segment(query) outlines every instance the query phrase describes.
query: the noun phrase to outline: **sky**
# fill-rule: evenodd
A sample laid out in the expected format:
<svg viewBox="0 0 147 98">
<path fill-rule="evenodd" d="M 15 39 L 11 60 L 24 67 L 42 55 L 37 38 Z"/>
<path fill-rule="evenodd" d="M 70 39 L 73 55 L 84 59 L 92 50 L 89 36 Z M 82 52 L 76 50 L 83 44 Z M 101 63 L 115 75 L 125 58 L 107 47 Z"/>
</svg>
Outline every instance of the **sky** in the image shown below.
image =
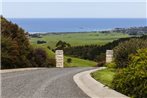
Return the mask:
<svg viewBox="0 0 147 98">
<path fill-rule="evenodd" d="M 0 3 L 0 6 L 2 6 L 2 10 L 0 10 L 0 12 L 4 17 L 9 18 L 146 18 L 147 10 L 147 4 L 146 0 L 2 0 L 4 1 Z"/>
<path fill-rule="evenodd" d="M 0 1 L 7 2 L 146 2 L 146 0 L 0 0 Z"/>
</svg>

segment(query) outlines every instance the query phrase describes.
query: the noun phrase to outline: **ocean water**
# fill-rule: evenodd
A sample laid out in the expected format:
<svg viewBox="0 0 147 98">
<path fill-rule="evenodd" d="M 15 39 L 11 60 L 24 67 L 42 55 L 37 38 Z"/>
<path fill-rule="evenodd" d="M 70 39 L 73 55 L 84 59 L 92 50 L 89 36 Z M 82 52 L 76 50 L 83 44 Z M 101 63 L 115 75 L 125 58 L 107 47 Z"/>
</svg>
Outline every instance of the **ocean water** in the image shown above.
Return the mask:
<svg viewBox="0 0 147 98">
<path fill-rule="evenodd" d="M 28 32 L 30 33 L 41 32 L 39 33 L 48 32 L 57 32 L 55 33 L 64 32 L 78 32 L 91 31 L 95 31 L 108 30 L 116 28 L 123 28 L 136 27 L 147 26 L 147 19 L 143 18 L 131 19 L 125 18 L 124 20 L 123 18 L 119 19 L 111 19 L 105 18 L 107 19 L 101 18 L 92 18 L 94 19 L 86 18 L 25 18 L 17 18 L 13 19 L 7 19 L 17 24 Z"/>
</svg>

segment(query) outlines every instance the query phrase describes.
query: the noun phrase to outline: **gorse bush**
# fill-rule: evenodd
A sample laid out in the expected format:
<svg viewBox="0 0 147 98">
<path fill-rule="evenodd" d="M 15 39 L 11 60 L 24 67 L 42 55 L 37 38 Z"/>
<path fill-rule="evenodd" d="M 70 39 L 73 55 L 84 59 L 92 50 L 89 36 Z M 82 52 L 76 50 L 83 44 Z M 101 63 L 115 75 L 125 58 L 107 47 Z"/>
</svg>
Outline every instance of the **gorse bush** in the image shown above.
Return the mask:
<svg viewBox="0 0 147 98">
<path fill-rule="evenodd" d="M 6 18 L 1 17 L 0 19 L 1 23 L 1 39 L 2 43 L 1 44 L 1 48 L 2 52 L 1 53 L 2 57 L 1 60 L 2 62 L 1 67 L 2 69 L 7 68 L 11 68 L 26 67 L 31 66 L 31 64 L 28 59 L 27 57 L 31 49 L 29 42 L 29 41 L 26 35 L 27 35 L 24 30 L 17 25 L 10 22 L 5 19 Z"/>
<path fill-rule="evenodd" d="M 2 69 L 7 68 L 13 68 L 18 67 L 16 65 L 19 53 L 18 48 L 19 48 L 16 41 L 11 39 L 10 37 L 4 37 L 2 34 L 1 39 L 1 48 L 2 46 L 1 51 L 1 56 L 2 62 L 0 63 L 2 63 L 1 67 Z"/>
<path fill-rule="evenodd" d="M 136 53 L 138 49 L 145 48 L 147 48 L 147 38 L 141 37 L 143 38 L 135 38 L 131 39 L 128 41 L 123 42 L 118 45 L 118 46 L 114 48 L 114 56 L 117 67 L 121 68 L 126 67 L 127 67 L 128 63 L 129 65 L 129 59 L 130 61 L 129 56 L 130 54 L 135 53 Z"/>
<path fill-rule="evenodd" d="M 47 55 L 46 51 L 42 48 L 36 48 L 32 50 L 28 56 L 29 59 L 31 63 L 34 67 L 54 67 L 55 65 L 55 59 L 50 59 Z"/>
<path fill-rule="evenodd" d="M 38 48 L 34 49 L 31 53 L 30 51 L 29 58 L 30 60 L 33 64 L 34 65 L 37 67 L 38 66 L 39 67 L 43 67 L 47 62 L 47 56 L 46 51 L 40 48 Z"/>
<path fill-rule="evenodd" d="M 46 52 L 44 50 L 40 49 L 36 49 L 32 48 L 29 42 L 28 37 L 28 33 L 27 33 L 21 28 L 16 24 L 11 23 L 1 16 L 0 20 L 1 24 L 1 60 L 2 64 L 1 65 L 1 69 L 13 68 L 30 67 L 36 66 L 37 67 L 49 67 L 55 65 L 54 62 L 54 60 L 51 60 L 51 63 L 50 60 L 47 56 Z"/>
<path fill-rule="evenodd" d="M 132 97 L 133 98 L 147 98 L 147 47 L 146 49 L 138 50 L 136 54 L 135 55 L 131 55 L 131 60 L 129 66 L 126 68 L 120 69 L 117 74 L 116 74 L 112 83 L 113 84 L 113 88 L 118 91 L 122 93 Z"/>
</svg>

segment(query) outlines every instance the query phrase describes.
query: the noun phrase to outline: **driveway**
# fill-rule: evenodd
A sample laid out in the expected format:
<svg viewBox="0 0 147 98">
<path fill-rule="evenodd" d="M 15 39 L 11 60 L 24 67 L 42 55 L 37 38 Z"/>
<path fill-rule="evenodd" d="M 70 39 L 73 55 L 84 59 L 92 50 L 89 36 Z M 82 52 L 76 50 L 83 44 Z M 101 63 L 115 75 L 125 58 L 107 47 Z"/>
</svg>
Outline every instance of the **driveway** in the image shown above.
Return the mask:
<svg viewBox="0 0 147 98">
<path fill-rule="evenodd" d="M 2 73 L 1 75 L 2 77 L 2 98 L 90 98 L 79 88 L 78 87 L 73 80 L 73 76 L 79 72 L 89 70 L 94 68 L 88 67 L 90 68 L 85 67 L 87 68 L 50 68 L 34 70 L 25 71 L 17 72 Z"/>
</svg>

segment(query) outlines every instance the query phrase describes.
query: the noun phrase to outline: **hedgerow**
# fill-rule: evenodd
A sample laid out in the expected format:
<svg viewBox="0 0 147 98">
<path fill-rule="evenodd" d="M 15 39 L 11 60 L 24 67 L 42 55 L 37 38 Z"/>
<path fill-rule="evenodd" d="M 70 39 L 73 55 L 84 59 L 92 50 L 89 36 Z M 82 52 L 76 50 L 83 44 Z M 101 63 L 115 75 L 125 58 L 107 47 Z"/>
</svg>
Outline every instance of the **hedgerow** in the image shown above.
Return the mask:
<svg viewBox="0 0 147 98">
<path fill-rule="evenodd" d="M 122 68 L 127 67 L 128 63 L 129 65 L 130 58 L 129 60 L 129 55 L 137 52 L 138 49 L 147 48 L 147 36 L 146 38 L 142 37 L 143 38 L 134 38 L 127 41 L 121 43 L 117 46 L 114 48 L 114 59 L 116 64 L 118 68 Z"/>
<path fill-rule="evenodd" d="M 133 98 L 147 98 L 147 49 L 141 49 L 143 50 L 138 50 L 136 54 L 135 55 L 131 55 L 131 60 L 129 66 L 126 68 L 120 69 L 117 74 L 116 74 L 112 83 L 114 89 L 120 92 Z"/>
</svg>

